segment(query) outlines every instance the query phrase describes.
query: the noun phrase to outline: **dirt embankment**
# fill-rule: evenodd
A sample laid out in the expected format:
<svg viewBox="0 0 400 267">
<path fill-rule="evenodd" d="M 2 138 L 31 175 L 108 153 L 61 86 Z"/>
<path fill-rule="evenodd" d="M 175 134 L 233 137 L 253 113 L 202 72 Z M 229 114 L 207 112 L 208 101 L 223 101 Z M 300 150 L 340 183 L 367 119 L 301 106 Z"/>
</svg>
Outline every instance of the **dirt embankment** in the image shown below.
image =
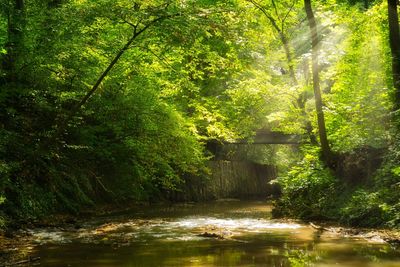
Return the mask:
<svg viewBox="0 0 400 267">
<path fill-rule="evenodd" d="M 333 226 L 326 224 L 322 224 L 318 225 L 310 222 L 310 226 L 317 230 L 321 235 L 325 233 L 337 235 L 340 235 L 344 237 L 349 237 L 363 239 L 370 242 L 383 243 L 387 243 L 397 248 L 400 248 L 400 230 L 388 229 L 382 229 L 360 228 L 349 228 L 337 226 Z"/>
</svg>

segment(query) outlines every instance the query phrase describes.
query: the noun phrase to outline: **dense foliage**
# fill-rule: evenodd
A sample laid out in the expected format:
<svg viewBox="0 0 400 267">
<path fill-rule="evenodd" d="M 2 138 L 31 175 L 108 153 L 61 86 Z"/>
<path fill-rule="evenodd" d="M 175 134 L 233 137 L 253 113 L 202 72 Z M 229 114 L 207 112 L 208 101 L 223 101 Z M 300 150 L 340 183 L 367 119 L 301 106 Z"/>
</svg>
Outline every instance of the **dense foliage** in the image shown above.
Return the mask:
<svg viewBox="0 0 400 267">
<path fill-rule="evenodd" d="M 322 70 L 325 80 L 327 129 L 330 143 L 335 154 L 336 167 L 328 168 L 320 159 L 318 149 L 305 147 L 302 151 L 302 159 L 293 165 L 292 169 L 279 178 L 284 193 L 278 203 L 277 213 L 306 219 L 319 219 L 335 221 L 358 226 L 376 226 L 399 227 L 399 200 L 396 187 L 398 182 L 396 169 L 399 163 L 397 155 L 396 120 L 391 120 L 392 99 L 391 56 L 388 46 L 388 34 L 385 3 L 376 3 L 367 9 L 362 9 L 358 6 L 344 9 L 340 5 L 334 16 L 326 12 L 327 16 L 335 20 L 330 27 L 330 35 L 337 35 L 334 39 L 327 37 L 327 43 L 322 45 L 321 54 L 327 53 L 326 61 Z"/>
<path fill-rule="evenodd" d="M 14 0 L 0 4 L 0 143 L 0 228 L 5 224 L 4 219 L 31 219 L 59 211 L 79 212 L 82 208 L 102 203 L 121 203 L 126 200 L 153 201 L 169 199 L 174 191 L 183 190 L 187 182 L 206 181 L 211 175 L 206 162 L 214 156 L 207 149 L 209 142 L 220 143 L 250 137 L 259 130 L 275 131 L 303 136 L 303 144 L 298 148 L 283 146 L 243 147 L 241 159 L 278 166 L 282 193 L 276 207 L 277 214 L 308 219 L 335 220 L 354 225 L 400 227 L 400 204 L 399 200 L 400 158 L 396 79 L 396 48 L 393 44 L 393 20 L 389 22 L 386 1 L 351 1 L 337 0 L 315 1 L 312 6 L 317 27 L 310 23 L 310 10 L 305 13 L 304 4 L 310 1 L 286 0 L 232 0 L 228 1 L 190 0 L 148 1 L 110 0 Z M 326 131 L 327 143 L 320 148 L 321 131 Z M 322 102 L 315 98 L 319 89 L 322 93 Z M 322 157 L 325 149 L 329 149 L 329 156 Z M 320 80 L 316 89 L 316 73 Z"/>
<path fill-rule="evenodd" d="M 126 199 L 151 200 L 167 197 L 169 191 L 177 189 L 190 175 L 201 179 L 208 172 L 205 163 L 207 157 L 203 147 L 205 141 L 210 138 L 231 137 L 249 130 L 254 119 L 233 109 L 239 109 L 243 98 L 240 94 L 226 92 L 226 84 L 237 71 L 247 64 L 245 47 L 237 41 L 240 34 L 238 14 L 232 12 L 233 4 L 224 1 L 219 4 L 206 1 L 145 1 L 133 3 L 129 1 L 67 1 L 63 2 L 25 1 L 22 7 L 11 1 L 2 5 L 1 44 L 4 64 L 1 70 L 1 93 L 0 97 L 1 115 L 1 170 L 0 193 L 4 213 L 17 218 L 35 217 L 62 209 L 78 211 L 81 207 L 99 202 L 119 202 Z M 235 123 L 241 117 L 249 122 L 247 127 L 236 130 Z M 229 108 L 223 109 L 215 97 L 224 98 Z M 231 121 L 225 118 L 226 112 L 233 113 Z"/>
</svg>

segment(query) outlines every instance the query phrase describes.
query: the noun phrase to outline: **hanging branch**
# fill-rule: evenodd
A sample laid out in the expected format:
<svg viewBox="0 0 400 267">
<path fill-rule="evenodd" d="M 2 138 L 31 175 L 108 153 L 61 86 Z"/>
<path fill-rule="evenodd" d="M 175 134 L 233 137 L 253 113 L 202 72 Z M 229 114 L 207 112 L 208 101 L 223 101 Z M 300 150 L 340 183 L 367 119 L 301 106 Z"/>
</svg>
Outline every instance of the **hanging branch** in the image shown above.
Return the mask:
<svg viewBox="0 0 400 267">
<path fill-rule="evenodd" d="M 133 34 L 129 40 L 126 43 L 119 51 L 100 76 L 92 87 L 86 94 L 72 109 L 69 113 L 67 117 L 59 124 L 58 123 L 58 128 L 56 132 L 53 136 L 48 142 L 53 141 L 61 135 L 63 131 L 67 128 L 68 123 L 81 108 L 84 104 L 85 105 L 90 98 L 97 90 L 109 73 L 113 68 L 119 60 L 124 53 L 129 49 L 134 41 L 144 32 L 156 23 L 171 17 L 174 15 L 170 15 L 168 16 L 161 16 L 151 21 L 140 29 L 138 24 L 133 25 L 134 31 L 133 29 Z"/>
</svg>

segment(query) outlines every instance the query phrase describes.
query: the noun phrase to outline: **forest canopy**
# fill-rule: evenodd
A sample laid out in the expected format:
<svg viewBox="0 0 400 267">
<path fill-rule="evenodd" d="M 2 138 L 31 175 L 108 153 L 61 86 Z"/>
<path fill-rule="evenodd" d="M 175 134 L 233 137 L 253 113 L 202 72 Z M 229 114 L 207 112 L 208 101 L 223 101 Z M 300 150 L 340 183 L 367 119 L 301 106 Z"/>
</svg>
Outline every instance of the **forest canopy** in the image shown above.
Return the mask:
<svg viewBox="0 0 400 267">
<path fill-rule="evenodd" d="M 296 217 L 331 219 L 356 224 L 400 226 L 399 182 L 400 176 L 400 148 L 398 144 L 400 95 L 400 45 L 398 11 L 398 1 L 344 0 L 306 1 L 294 0 L 230 0 L 220 1 L 198 0 L 117 0 L 11 0 L 0 3 L 0 189 L 1 225 L 13 218 L 31 219 L 60 211 L 79 212 L 82 208 L 102 203 L 127 201 L 154 201 L 168 199 L 177 191 L 182 191 L 188 183 L 205 183 L 210 176 L 209 162 L 214 156 L 208 145 L 251 139 L 260 130 L 300 135 L 302 142 L 296 151 L 287 148 L 259 150 L 257 157 L 277 165 L 282 194 L 277 203 L 277 213 Z M 379 162 L 367 173 L 361 172 L 364 162 Z M 364 203 L 362 208 L 354 203 Z"/>
</svg>

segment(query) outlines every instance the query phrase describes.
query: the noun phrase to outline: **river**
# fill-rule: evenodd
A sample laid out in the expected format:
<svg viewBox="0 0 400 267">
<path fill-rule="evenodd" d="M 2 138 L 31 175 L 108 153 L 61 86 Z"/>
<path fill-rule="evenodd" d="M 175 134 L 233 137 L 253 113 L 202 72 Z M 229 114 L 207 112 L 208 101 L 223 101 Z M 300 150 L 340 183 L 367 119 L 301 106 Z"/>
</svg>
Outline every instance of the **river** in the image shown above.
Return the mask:
<svg viewBox="0 0 400 267">
<path fill-rule="evenodd" d="M 31 248 L 31 258 L 40 257 L 40 266 L 84 266 L 88 267 L 129 266 L 282 266 L 314 266 L 389 267 L 400 266 L 400 250 L 392 247 L 381 240 L 372 238 L 368 240 L 344 235 L 334 231 L 320 232 L 306 224 L 271 219 L 271 206 L 265 202 L 255 202 L 223 201 L 201 204 L 163 205 L 142 207 L 110 215 L 100 216 L 67 228 L 50 228 L 29 230 L 35 243 Z"/>
</svg>

